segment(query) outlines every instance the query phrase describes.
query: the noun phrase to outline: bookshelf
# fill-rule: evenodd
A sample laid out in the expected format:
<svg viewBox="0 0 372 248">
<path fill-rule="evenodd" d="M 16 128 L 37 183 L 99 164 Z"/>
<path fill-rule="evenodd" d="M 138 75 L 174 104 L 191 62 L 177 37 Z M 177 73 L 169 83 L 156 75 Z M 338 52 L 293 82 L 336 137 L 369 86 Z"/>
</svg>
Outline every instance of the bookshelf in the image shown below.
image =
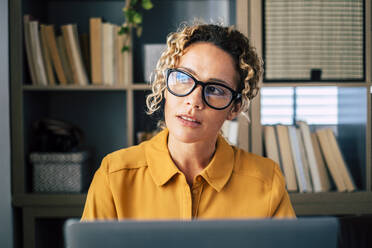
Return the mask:
<svg viewBox="0 0 372 248">
<path fill-rule="evenodd" d="M 88 30 L 89 17 L 100 16 L 108 21 L 118 24 L 123 22 L 121 9 L 125 3 L 121 0 L 106 1 L 102 0 L 85 0 L 81 1 L 63 0 L 14 0 L 9 2 L 10 24 L 10 51 L 12 146 L 12 200 L 16 216 L 16 239 L 24 240 L 18 244 L 27 247 L 46 247 L 58 242 L 54 247 L 62 247 L 61 231 L 63 220 L 72 217 L 80 217 L 85 200 L 86 194 L 37 194 L 31 192 L 31 169 L 27 161 L 29 150 L 29 127 L 33 121 L 45 116 L 66 119 L 84 128 L 87 139 L 87 145 L 92 147 L 95 154 L 92 165 L 93 169 L 97 168 L 103 156 L 109 152 L 136 144 L 136 132 L 153 128 L 157 122 L 144 114 L 145 101 L 144 96 L 150 89 L 143 77 L 143 45 L 151 43 L 164 43 L 166 35 L 177 28 L 180 21 L 189 20 L 194 16 L 202 16 L 206 20 L 218 21 L 218 16 L 224 15 L 230 24 L 235 24 L 244 33 L 250 37 L 257 49 L 258 53 L 262 55 L 262 1 L 230 0 L 209 1 L 163 0 L 153 0 L 155 8 L 145 14 L 143 22 L 144 32 L 141 38 L 133 37 L 133 82 L 125 86 L 107 86 L 99 85 L 79 86 L 73 85 L 59 86 L 32 86 L 27 69 L 26 55 L 24 48 L 22 19 L 24 14 L 31 14 L 42 22 L 59 26 L 66 23 L 77 23 L 80 31 Z M 372 214 L 371 123 L 371 74 L 370 27 L 366 24 L 366 81 L 355 83 L 292 82 L 272 83 L 264 83 L 264 87 L 331 86 L 346 88 L 360 88 L 365 96 L 366 121 L 360 135 L 364 140 L 363 162 L 358 165 L 363 169 L 365 184 L 361 191 L 350 193 L 331 192 L 316 194 L 308 194 L 290 193 L 291 200 L 297 214 L 302 216 L 319 215 L 357 215 Z M 250 134 L 247 145 L 249 151 L 262 155 L 262 127 L 260 121 L 260 95 L 253 102 L 250 114 L 251 124 L 246 131 Z M 59 233 L 44 241 L 49 228 L 54 226 Z M 370 24 L 370 3 L 366 0 L 366 23 Z M 205 11 L 211 7 L 214 11 Z"/>
<path fill-rule="evenodd" d="M 339 136 L 337 138 L 346 161 L 352 172 L 355 168 L 360 173 L 360 177 L 354 178 L 358 187 L 356 192 L 345 193 L 335 192 L 313 193 L 290 193 L 291 200 L 297 215 L 368 215 L 372 214 L 372 197 L 371 132 L 371 88 L 372 84 L 371 79 L 371 29 L 370 25 L 371 21 L 371 5 L 369 1 L 364 1 L 365 21 L 364 33 L 365 43 L 365 80 L 357 82 L 348 81 L 342 82 L 311 82 L 301 81 L 263 82 L 263 87 L 317 87 L 332 86 L 337 87 L 339 93 L 337 97 L 339 111 L 340 123 L 334 127 L 338 132 Z M 241 11 L 237 13 L 238 26 L 250 37 L 258 52 L 262 57 L 264 46 L 263 0 L 246 2 L 239 2 Z M 259 94 L 252 102 L 250 116 L 251 120 L 250 131 L 250 145 L 252 153 L 263 154 L 263 130 L 261 122 L 261 98 Z M 358 113 L 359 117 L 358 123 L 353 123 L 351 116 L 352 113 Z M 250 13 L 245 16 L 244 13 Z"/>
<path fill-rule="evenodd" d="M 10 26 L 10 52 L 12 143 L 12 201 L 16 216 L 15 238 L 21 247 L 63 247 L 62 229 L 64 220 L 71 217 L 80 218 L 87 193 L 32 193 L 32 170 L 28 160 L 32 139 L 29 131 L 32 123 L 40 118 L 47 117 L 68 121 L 80 127 L 85 132 L 85 144 L 93 154 L 91 170 L 97 169 L 104 155 L 113 151 L 133 145 L 137 143 L 136 132 L 141 131 L 149 131 L 155 127 L 157 120 L 145 114 L 145 95 L 151 89 L 143 76 L 143 45 L 148 44 L 165 43 L 166 34 L 175 30 L 182 21 L 189 21 L 197 17 L 209 20 L 219 21 L 221 16 L 228 25 L 236 22 L 236 0 L 221 0 L 212 4 L 208 0 L 197 1 L 175 0 L 153 0 L 154 8 L 150 11 L 144 13 L 143 20 L 144 31 L 141 37 L 132 36 L 133 68 L 132 76 L 133 81 L 124 86 L 89 85 L 85 86 L 75 85 L 49 85 L 45 86 L 33 85 L 28 70 L 27 57 L 24 45 L 23 16 L 28 13 L 42 23 L 54 25 L 55 31 L 65 24 L 77 23 L 79 33 L 89 33 L 89 17 L 102 17 L 103 21 L 120 24 L 124 21 L 122 10 L 125 4 L 123 0 L 85 0 L 81 1 L 65 0 L 15 0 L 9 2 Z M 50 231 L 57 233 L 50 235 Z"/>
</svg>

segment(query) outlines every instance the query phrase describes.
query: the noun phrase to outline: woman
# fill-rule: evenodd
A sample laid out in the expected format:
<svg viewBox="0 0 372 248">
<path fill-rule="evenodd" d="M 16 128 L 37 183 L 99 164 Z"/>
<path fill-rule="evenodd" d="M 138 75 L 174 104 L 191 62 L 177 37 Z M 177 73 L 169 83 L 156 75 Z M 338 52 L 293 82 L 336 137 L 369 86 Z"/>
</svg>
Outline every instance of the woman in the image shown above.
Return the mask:
<svg viewBox="0 0 372 248">
<path fill-rule="evenodd" d="M 271 160 L 245 152 L 228 144 L 220 134 L 220 128 L 225 120 L 232 120 L 242 111 L 247 111 L 250 100 L 258 93 L 258 84 L 261 73 L 261 62 L 247 38 L 235 29 L 215 25 L 196 25 L 183 27 L 180 31 L 170 35 L 167 40 L 167 48 L 158 62 L 151 93 L 147 99 L 147 105 L 150 113 L 156 112 L 164 101 L 164 115 L 166 128 L 153 138 L 136 146 L 114 152 L 105 157 L 95 175 L 89 190 L 82 220 L 105 219 L 181 219 L 204 218 L 295 217 L 295 215 L 285 188 L 285 182 L 278 166 Z"/>
</svg>

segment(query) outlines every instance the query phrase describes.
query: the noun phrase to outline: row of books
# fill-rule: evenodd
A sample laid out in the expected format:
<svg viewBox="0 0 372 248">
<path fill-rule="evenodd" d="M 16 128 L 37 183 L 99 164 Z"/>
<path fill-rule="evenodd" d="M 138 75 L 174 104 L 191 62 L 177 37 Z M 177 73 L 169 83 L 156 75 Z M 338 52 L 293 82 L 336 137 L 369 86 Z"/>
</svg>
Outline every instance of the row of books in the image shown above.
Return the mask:
<svg viewBox="0 0 372 248">
<path fill-rule="evenodd" d="M 56 31 L 53 25 L 41 24 L 37 20 L 33 20 L 30 15 L 24 15 L 24 37 L 28 63 L 31 79 L 33 85 L 65 85 L 72 84 L 85 86 L 90 84 L 101 85 L 124 85 L 129 84 L 132 80 L 132 51 L 120 52 L 127 37 L 118 34 L 120 27 L 114 24 L 102 22 L 102 18 L 90 18 L 89 22 L 90 26 L 90 30 L 89 34 L 78 34 L 78 28 L 76 24 L 69 24 L 63 25 Z M 130 36 L 129 38 L 129 47 L 130 45 Z"/>
<path fill-rule="evenodd" d="M 294 125 L 270 125 L 264 126 L 264 140 L 266 155 L 280 165 L 286 181 L 288 191 L 293 192 L 326 192 L 331 190 L 333 183 L 336 187 L 337 191 L 341 192 L 348 191 L 355 191 L 356 187 L 350 172 L 345 162 L 333 131 L 331 128 L 326 128 L 317 130 L 311 133 L 308 123 L 301 121 Z"/>
</svg>

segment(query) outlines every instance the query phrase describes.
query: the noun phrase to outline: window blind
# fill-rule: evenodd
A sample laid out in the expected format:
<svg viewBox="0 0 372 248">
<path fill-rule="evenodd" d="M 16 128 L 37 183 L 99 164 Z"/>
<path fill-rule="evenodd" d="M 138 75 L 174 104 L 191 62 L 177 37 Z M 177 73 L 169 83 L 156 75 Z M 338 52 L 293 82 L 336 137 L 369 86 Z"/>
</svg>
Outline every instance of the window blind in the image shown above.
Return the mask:
<svg viewBox="0 0 372 248">
<path fill-rule="evenodd" d="M 338 87 L 265 87 L 261 89 L 261 124 L 264 125 L 281 123 L 282 124 L 291 125 L 300 120 L 305 121 L 309 124 L 322 125 L 334 125 L 338 124 Z"/>
<path fill-rule="evenodd" d="M 265 70 L 264 79 L 268 81 L 273 80 L 324 80 L 328 81 L 339 80 L 364 80 L 364 11 L 363 0 L 265 0 L 264 5 L 264 52 Z M 314 73 L 312 78 L 310 72 L 315 69 L 321 69 L 321 77 Z"/>
</svg>

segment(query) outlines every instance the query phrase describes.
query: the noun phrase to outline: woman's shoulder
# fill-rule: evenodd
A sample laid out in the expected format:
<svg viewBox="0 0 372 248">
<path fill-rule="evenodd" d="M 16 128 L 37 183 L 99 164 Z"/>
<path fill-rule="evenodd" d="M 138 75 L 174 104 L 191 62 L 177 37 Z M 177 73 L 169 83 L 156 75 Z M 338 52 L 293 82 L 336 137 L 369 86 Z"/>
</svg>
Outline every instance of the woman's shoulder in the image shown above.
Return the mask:
<svg viewBox="0 0 372 248">
<path fill-rule="evenodd" d="M 234 147 L 235 157 L 234 169 L 234 173 L 240 175 L 245 176 L 249 176 L 258 178 L 266 182 L 272 182 L 273 178 L 276 176 L 282 177 L 279 166 L 276 162 L 268 158 L 251 153 L 245 151 L 241 149 Z"/>
<path fill-rule="evenodd" d="M 146 166 L 146 160 L 144 148 L 145 142 L 141 143 L 141 144 L 118 150 L 108 154 L 103 160 L 102 165 L 107 166 L 107 173 L 111 173 L 122 170 L 129 169 L 133 169 L 140 168 Z"/>
</svg>

